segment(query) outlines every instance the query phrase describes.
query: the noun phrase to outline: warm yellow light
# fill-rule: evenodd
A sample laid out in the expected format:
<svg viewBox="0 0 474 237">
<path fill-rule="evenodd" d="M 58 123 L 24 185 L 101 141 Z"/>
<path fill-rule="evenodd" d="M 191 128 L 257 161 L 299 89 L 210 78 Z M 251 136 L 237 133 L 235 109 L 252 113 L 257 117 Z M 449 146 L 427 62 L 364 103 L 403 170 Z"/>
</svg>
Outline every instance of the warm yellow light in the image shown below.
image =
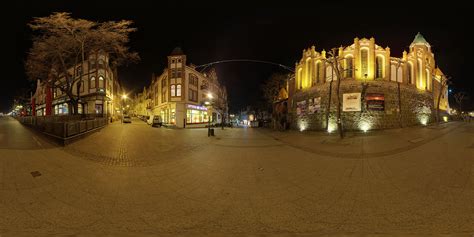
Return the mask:
<svg viewBox="0 0 474 237">
<path fill-rule="evenodd" d="M 208 93 L 207 96 L 207 98 L 212 99 L 213 97 L 214 96 L 210 93 Z"/>
<path fill-rule="evenodd" d="M 336 130 L 336 123 L 334 121 L 330 120 L 328 126 L 327 130 L 329 134 L 330 133 L 331 133 Z"/>
<path fill-rule="evenodd" d="M 443 116 L 443 120 L 444 122 L 448 122 L 448 117 L 447 116 Z"/>
<path fill-rule="evenodd" d="M 420 120 L 421 124 L 426 126 L 428 121 L 428 118 L 426 117 L 422 117 Z"/>
<path fill-rule="evenodd" d="M 370 128 L 370 124 L 367 122 L 365 121 L 360 123 L 360 128 L 362 131 L 367 132 Z"/>
<path fill-rule="evenodd" d="M 128 96 L 124 94 L 123 96 L 122 94 L 122 99 L 127 99 L 128 97 Z"/>
<path fill-rule="evenodd" d="M 205 101 L 205 104 L 208 105 L 211 103 L 209 101 Z"/>
</svg>

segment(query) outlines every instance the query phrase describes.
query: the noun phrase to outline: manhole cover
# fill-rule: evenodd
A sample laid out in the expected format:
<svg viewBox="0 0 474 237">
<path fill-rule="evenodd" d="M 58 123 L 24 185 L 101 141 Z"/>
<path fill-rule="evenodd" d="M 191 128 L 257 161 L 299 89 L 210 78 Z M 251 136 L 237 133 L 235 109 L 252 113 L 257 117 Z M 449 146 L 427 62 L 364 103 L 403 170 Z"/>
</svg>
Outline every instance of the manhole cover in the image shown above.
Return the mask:
<svg viewBox="0 0 474 237">
<path fill-rule="evenodd" d="M 38 171 L 33 171 L 35 172 L 31 172 L 31 174 L 34 178 L 35 177 L 41 176 L 41 173 Z"/>
</svg>

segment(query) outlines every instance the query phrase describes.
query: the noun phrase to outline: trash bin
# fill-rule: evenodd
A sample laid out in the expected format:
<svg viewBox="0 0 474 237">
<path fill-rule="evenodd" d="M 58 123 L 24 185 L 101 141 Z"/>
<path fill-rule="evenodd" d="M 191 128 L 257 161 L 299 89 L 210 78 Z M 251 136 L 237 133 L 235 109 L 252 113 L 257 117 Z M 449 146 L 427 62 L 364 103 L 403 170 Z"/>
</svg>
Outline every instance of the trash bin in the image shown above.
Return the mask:
<svg viewBox="0 0 474 237">
<path fill-rule="evenodd" d="M 213 136 L 214 136 L 214 129 L 212 127 L 210 130 L 210 135 Z"/>
</svg>

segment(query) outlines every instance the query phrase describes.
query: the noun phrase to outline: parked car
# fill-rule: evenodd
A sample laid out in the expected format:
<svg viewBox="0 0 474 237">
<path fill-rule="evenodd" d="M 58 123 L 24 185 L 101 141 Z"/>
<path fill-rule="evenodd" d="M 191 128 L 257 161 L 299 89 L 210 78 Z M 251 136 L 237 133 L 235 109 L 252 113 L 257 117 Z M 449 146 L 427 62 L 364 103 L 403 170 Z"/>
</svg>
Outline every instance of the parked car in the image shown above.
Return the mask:
<svg viewBox="0 0 474 237">
<path fill-rule="evenodd" d="M 149 123 L 152 127 L 157 126 L 161 127 L 163 124 L 162 119 L 160 115 L 152 115 L 148 121 L 148 125 Z"/>
<path fill-rule="evenodd" d="M 123 123 L 131 123 L 131 117 L 129 115 L 125 115 L 123 118 Z"/>
</svg>

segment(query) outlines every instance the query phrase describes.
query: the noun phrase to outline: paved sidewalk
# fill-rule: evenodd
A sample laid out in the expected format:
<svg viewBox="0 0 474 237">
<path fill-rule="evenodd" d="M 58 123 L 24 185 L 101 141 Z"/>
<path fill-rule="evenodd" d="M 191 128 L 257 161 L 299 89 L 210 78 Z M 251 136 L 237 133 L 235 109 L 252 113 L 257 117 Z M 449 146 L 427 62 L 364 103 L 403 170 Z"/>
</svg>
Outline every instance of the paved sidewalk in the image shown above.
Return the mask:
<svg viewBox="0 0 474 237">
<path fill-rule="evenodd" d="M 268 130 L 259 130 L 263 133 L 290 146 L 313 153 L 332 157 L 345 158 L 369 158 L 397 154 L 417 147 L 440 137 L 457 129 L 465 123 L 459 122 L 451 122 L 437 125 L 424 126 L 394 129 L 380 130 L 364 132 L 346 132 L 344 139 L 340 139 L 339 134 L 335 131 L 331 133 L 323 132 L 310 132 L 287 131 L 283 132 Z"/>
<path fill-rule="evenodd" d="M 215 129 L 216 136 L 208 138 L 206 129 L 178 129 L 152 128 L 142 123 L 114 124 L 68 147 L 24 149 L 0 149 L 0 236 L 48 236 L 52 235 L 83 236 L 302 236 L 329 235 L 358 236 L 425 236 L 429 235 L 470 236 L 474 233 L 474 123 L 448 123 L 441 129 L 429 127 L 408 128 L 349 135 L 347 139 L 339 141 L 336 135 L 327 136 L 323 133 L 274 132 L 262 129 Z"/>
</svg>

